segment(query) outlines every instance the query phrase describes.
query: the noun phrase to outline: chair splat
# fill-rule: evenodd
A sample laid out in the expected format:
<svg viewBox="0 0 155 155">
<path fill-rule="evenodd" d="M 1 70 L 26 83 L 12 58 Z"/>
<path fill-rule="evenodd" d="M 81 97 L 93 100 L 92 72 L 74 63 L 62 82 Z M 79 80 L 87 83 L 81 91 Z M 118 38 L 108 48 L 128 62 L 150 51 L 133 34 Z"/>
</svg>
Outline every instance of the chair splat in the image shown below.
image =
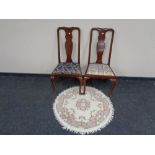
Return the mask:
<svg viewBox="0 0 155 155">
<path fill-rule="evenodd" d="M 105 42 L 105 33 L 102 31 L 100 31 L 98 36 L 97 49 L 97 58 L 96 63 L 102 64 L 102 59 L 105 45 L 104 40 Z"/>
<path fill-rule="evenodd" d="M 73 48 L 72 35 L 72 30 L 74 29 L 70 28 L 66 28 L 65 30 L 66 36 L 65 37 L 66 39 L 65 46 L 67 58 L 66 61 L 67 63 L 71 63 L 72 61 L 72 52 Z"/>
</svg>

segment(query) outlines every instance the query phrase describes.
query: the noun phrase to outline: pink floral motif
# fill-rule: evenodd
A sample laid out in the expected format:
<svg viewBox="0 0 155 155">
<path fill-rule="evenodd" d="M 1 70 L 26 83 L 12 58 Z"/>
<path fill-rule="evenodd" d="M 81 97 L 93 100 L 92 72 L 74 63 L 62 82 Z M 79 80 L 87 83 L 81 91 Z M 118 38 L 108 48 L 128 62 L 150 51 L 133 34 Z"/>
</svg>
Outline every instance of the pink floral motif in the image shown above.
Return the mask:
<svg viewBox="0 0 155 155">
<path fill-rule="evenodd" d="M 76 105 L 77 109 L 82 110 L 80 111 L 85 111 L 89 109 L 90 108 L 90 104 L 88 100 L 84 99 L 81 99 L 77 101 Z"/>
</svg>

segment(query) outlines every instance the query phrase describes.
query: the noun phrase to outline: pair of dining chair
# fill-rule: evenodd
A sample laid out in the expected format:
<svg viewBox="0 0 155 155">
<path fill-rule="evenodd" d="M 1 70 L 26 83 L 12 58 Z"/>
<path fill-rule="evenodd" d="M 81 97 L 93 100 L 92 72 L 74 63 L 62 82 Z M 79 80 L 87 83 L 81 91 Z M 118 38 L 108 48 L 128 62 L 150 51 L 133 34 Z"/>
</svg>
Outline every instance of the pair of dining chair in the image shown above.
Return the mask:
<svg viewBox="0 0 155 155">
<path fill-rule="evenodd" d="M 88 63 L 86 71 L 84 75 L 82 75 L 80 64 L 80 28 L 76 27 L 60 27 L 57 29 L 58 53 L 58 64 L 51 74 L 51 81 L 54 92 L 56 92 L 56 88 L 55 79 L 58 77 L 69 77 L 76 78 L 78 79 L 80 83 L 79 88 L 79 94 L 85 94 L 86 90 L 86 81 L 91 78 L 110 79 L 112 84 L 109 93 L 108 91 L 108 96 L 112 96 L 112 92 L 115 87 L 117 82 L 117 78 L 115 74 L 110 66 L 110 64 L 112 49 L 114 34 L 114 30 L 111 28 L 92 28 L 90 32 L 89 52 L 88 59 Z M 73 46 L 73 40 L 72 42 L 73 35 L 73 31 L 77 31 L 78 33 L 78 40 L 77 38 L 78 46 L 78 60 L 77 62 L 73 62 L 72 58 Z M 65 33 L 65 41 L 66 61 L 62 62 L 60 58 L 61 58 L 60 53 L 60 31 L 64 31 Z M 91 62 L 91 53 L 93 33 L 95 30 L 98 34 L 98 38 L 96 44 L 96 51 L 97 57 L 96 62 Z M 109 31 L 111 34 L 109 51 L 108 57 L 108 61 L 105 65 L 102 60 L 103 55 L 105 48 L 106 44 L 105 46 L 106 35 Z"/>
</svg>

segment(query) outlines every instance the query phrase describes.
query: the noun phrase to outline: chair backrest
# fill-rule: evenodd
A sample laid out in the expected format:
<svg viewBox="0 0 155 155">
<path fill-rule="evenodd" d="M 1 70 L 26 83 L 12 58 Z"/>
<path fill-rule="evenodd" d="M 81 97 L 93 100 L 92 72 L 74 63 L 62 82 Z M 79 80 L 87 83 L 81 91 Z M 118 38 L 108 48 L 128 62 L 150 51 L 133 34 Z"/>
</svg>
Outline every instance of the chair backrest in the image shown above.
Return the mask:
<svg viewBox="0 0 155 155">
<path fill-rule="evenodd" d="M 78 62 L 80 65 L 80 28 L 76 27 L 59 27 L 57 30 L 58 47 L 58 59 L 59 63 L 61 62 L 60 57 L 60 32 L 61 30 L 65 31 L 65 39 L 66 37 L 65 46 L 66 54 L 67 58 L 66 61 L 67 63 L 71 63 L 72 61 L 72 55 L 73 47 L 72 36 L 72 32 L 75 30 L 79 31 L 78 32 Z"/>
<path fill-rule="evenodd" d="M 90 63 L 91 51 L 92 39 L 93 35 L 93 31 L 97 31 L 98 33 L 98 39 L 96 53 L 97 51 L 97 58 L 96 63 L 102 64 L 100 63 L 102 63 L 102 59 L 104 51 L 105 44 L 106 34 L 107 32 L 111 32 L 112 33 L 111 38 L 109 51 L 108 58 L 108 65 L 110 65 L 110 62 L 112 49 L 114 34 L 114 30 L 111 28 L 92 28 L 90 34 L 89 50 L 88 64 Z"/>
</svg>

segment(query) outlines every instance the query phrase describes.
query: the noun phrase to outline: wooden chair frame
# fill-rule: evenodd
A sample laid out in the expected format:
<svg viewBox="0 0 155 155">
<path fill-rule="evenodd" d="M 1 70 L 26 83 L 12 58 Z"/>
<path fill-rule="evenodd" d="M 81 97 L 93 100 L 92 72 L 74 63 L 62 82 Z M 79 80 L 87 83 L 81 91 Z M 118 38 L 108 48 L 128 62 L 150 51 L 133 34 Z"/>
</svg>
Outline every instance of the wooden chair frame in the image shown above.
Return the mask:
<svg viewBox="0 0 155 155">
<path fill-rule="evenodd" d="M 61 62 L 60 55 L 60 32 L 61 30 L 65 31 L 65 36 L 66 40 L 65 44 L 66 56 L 67 56 L 66 63 L 72 63 L 72 58 L 73 46 L 72 37 L 72 33 L 74 30 L 78 31 L 78 62 L 77 62 L 80 66 L 80 28 L 76 27 L 59 27 L 57 30 L 57 34 L 58 50 L 58 66 Z M 80 67 L 80 74 L 57 74 L 52 72 L 51 77 L 51 82 L 53 89 L 53 90 L 56 94 L 56 90 L 55 79 L 58 77 L 70 77 L 79 79 L 80 83 L 79 93 L 82 94 L 81 89 L 82 83 L 83 85 L 83 81 L 81 69 Z"/>
<path fill-rule="evenodd" d="M 86 81 L 91 78 L 97 78 L 106 79 L 110 79 L 112 83 L 111 89 L 110 90 L 108 94 L 108 96 L 111 96 L 112 94 L 112 92 L 115 87 L 117 82 L 117 78 L 115 74 L 110 66 L 111 58 L 112 48 L 114 36 L 114 30 L 111 28 L 92 28 L 90 34 L 89 50 L 88 63 L 88 64 L 84 77 L 84 83 L 83 81 L 84 85 L 84 94 L 86 89 L 85 86 L 86 88 Z M 98 36 L 98 41 L 101 40 L 105 41 L 105 35 L 107 32 L 111 32 L 112 34 L 110 45 L 109 53 L 108 58 L 108 63 L 105 65 L 108 65 L 112 71 L 113 72 L 113 76 L 99 75 L 87 74 L 88 69 L 90 64 L 91 53 L 91 49 L 93 34 L 94 31 L 97 31 L 99 35 Z M 102 62 L 103 53 L 99 53 L 98 51 L 97 55 L 97 59 L 95 64 L 105 64 L 103 63 Z"/>
</svg>

